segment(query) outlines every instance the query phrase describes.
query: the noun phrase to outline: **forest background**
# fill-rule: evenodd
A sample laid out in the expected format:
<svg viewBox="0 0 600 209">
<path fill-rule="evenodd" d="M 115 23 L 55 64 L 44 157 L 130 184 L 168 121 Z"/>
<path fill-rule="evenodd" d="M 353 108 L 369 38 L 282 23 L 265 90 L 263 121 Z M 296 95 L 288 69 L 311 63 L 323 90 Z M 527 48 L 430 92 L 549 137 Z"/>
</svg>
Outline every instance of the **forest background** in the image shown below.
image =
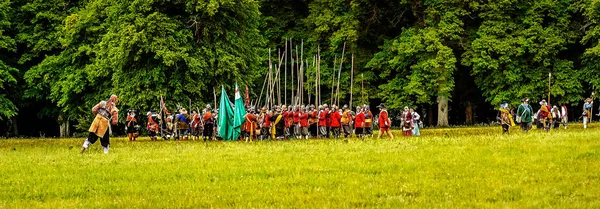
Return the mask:
<svg viewBox="0 0 600 209">
<path fill-rule="evenodd" d="M 277 61 L 277 50 L 285 51 L 286 42 L 302 48 L 305 77 L 303 86 L 305 93 L 304 103 L 314 103 L 316 68 L 311 64 L 318 52 L 322 58 L 319 72 L 322 103 L 331 103 L 331 90 L 339 64 L 334 64 L 345 52 L 340 79 L 340 104 L 349 103 L 351 83 L 354 106 L 365 103 L 372 107 L 384 102 L 389 109 L 396 112 L 404 106 L 415 107 L 424 117 L 425 124 L 432 126 L 467 125 L 490 122 L 496 117 L 495 109 L 503 100 L 517 106 L 523 97 L 529 97 L 534 105 L 550 93 L 551 103 L 569 105 L 571 119 L 576 120 L 581 112 L 581 99 L 591 96 L 600 82 L 600 1 L 596 0 L 365 0 L 140 0 L 0 0 L 0 134 L 4 136 L 48 136 L 69 135 L 86 129 L 93 116 L 90 112 L 91 107 L 111 94 L 119 94 L 122 119 L 127 109 L 137 109 L 142 116 L 146 111 L 159 109 L 159 97 L 163 96 L 168 107 L 173 110 L 178 103 L 193 110 L 214 102 L 214 89 L 223 86 L 232 93 L 234 83 L 249 87 L 252 100 L 259 97 L 268 70 L 269 48 L 272 60 Z M 291 59 L 297 56 L 295 48 L 286 64 L 288 76 L 282 92 L 292 95 Z"/>
</svg>

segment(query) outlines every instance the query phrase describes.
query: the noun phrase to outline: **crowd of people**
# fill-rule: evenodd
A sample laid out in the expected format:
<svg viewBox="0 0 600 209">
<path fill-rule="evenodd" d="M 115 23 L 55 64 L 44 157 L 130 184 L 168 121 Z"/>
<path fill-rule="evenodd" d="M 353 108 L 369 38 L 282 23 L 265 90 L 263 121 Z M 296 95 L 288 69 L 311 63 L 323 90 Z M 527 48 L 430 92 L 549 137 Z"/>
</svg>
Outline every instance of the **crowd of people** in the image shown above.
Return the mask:
<svg viewBox="0 0 600 209">
<path fill-rule="evenodd" d="M 323 104 L 316 107 L 312 105 L 297 105 L 293 106 L 279 105 L 271 108 L 263 107 L 259 109 L 252 107 L 247 107 L 247 113 L 244 117 L 245 121 L 241 128 L 241 139 L 250 141 L 259 140 L 312 139 L 323 138 L 373 137 L 373 127 L 378 125 L 379 129 L 378 139 L 384 134 L 392 138 L 394 137 L 390 129 L 392 123 L 384 104 L 377 106 L 380 112 L 375 116 L 367 105 L 357 106 L 353 111 L 348 105 L 340 106 Z M 180 108 L 173 116 L 165 109 L 159 113 L 151 111 L 146 113 L 147 119 L 146 129 L 151 140 L 157 140 L 159 136 L 166 140 L 193 140 L 200 139 L 207 141 L 220 139 L 217 122 L 218 109 L 213 109 L 209 104 L 200 112 L 194 111 L 190 113 L 184 108 Z M 401 115 L 402 132 L 404 136 L 416 136 L 420 135 L 418 124 L 420 117 L 412 108 L 405 107 L 405 111 Z M 126 122 L 126 131 L 130 141 L 135 141 L 138 136 L 140 125 L 138 125 L 134 110 L 130 110 Z"/>
<path fill-rule="evenodd" d="M 529 102 L 529 98 L 524 98 L 521 104 L 516 108 L 516 112 L 510 108 L 507 102 L 503 102 L 500 106 L 499 111 L 499 115 L 497 119 L 502 126 L 503 133 L 508 134 L 510 127 L 519 124 L 521 130 L 527 132 L 532 129 L 533 124 L 535 124 L 537 129 L 542 129 L 546 131 L 550 131 L 550 129 L 557 129 L 561 127 L 567 129 L 569 121 L 568 109 L 566 105 L 556 106 L 550 106 L 546 100 L 542 100 L 539 102 L 540 108 L 535 112 Z M 583 121 L 583 126 L 586 130 L 592 117 L 593 100 L 587 97 L 584 101 L 582 115 L 578 118 Z"/>
<path fill-rule="evenodd" d="M 379 130 L 377 138 L 381 138 L 384 134 L 393 140 L 394 136 L 391 131 L 392 121 L 384 104 L 377 106 L 379 113 L 376 117 L 367 105 L 357 106 L 353 111 L 347 104 L 340 108 L 335 105 L 297 105 L 293 106 L 279 105 L 269 109 L 264 107 L 257 111 L 253 106 L 247 107 L 247 113 L 244 117 L 244 122 L 241 126 L 240 140 L 252 141 L 258 140 L 312 139 L 362 137 L 373 137 L 373 127 L 378 126 Z M 180 107 L 173 116 L 162 104 L 162 110 L 158 113 L 151 111 L 146 114 L 147 118 L 146 129 L 151 140 L 158 140 L 159 136 L 166 140 L 177 140 L 202 139 L 206 141 L 216 140 L 220 138 L 218 131 L 218 109 L 213 109 L 209 104 L 201 112 L 195 110 L 190 113 L 184 108 Z M 548 131 L 552 128 L 558 128 L 562 125 L 565 130 L 568 125 L 568 111 L 567 106 L 551 106 L 544 100 L 539 102 L 540 107 L 536 113 L 526 97 L 516 109 L 516 114 L 506 101 L 501 104 L 497 118 L 502 126 L 503 133 L 509 134 L 509 128 L 518 124 L 524 132 L 530 131 L 534 122 L 539 129 Z M 116 125 L 118 121 L 117 96 L 112 94 L 109 100 L 100 102 L 91 109 L 95 117 L 89 129 L 89 135 L 83 144 L 81 154 L 99 138 L 106 154 L 108 153 L 110 142 L 109 137 L 112 125 Z M 402 136 L 419 136 L 420 115 L 411 108 L 405 107 L 400 117 Z M 126 131 L 130 141 L 135 141 L 138 136 L 140 126 L 136 118 L 135 110 L 129 110 L 126 121 Z M 592 116 L 593 100 L 588 97 L 584 102 L 582 116 L 584 129 L 587 128 Z"/>
</svg>

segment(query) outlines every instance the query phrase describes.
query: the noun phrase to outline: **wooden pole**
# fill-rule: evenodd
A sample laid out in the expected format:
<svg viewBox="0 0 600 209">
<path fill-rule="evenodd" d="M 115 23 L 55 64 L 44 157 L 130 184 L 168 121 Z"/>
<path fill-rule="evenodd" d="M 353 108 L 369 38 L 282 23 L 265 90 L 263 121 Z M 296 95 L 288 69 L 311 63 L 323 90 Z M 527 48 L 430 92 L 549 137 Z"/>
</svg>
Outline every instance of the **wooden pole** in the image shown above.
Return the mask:
<svg viewBox="0 0 600 209">
<path fill-rule="evenodd" d="M 339 107 L 340 100 L 339 102 L 340 87 L 341 71 L 342 71 L 343 63 L 344 59 L 345 51 L 346 42 L 344 42 L 343 48 L 342 55 L 340 63 L 340 67 L 338 73 L 338 78 L 337 89 L 336 98 L 337 106 Z"/>
<path fill-rule="evenodd" d="M 362 104 L 367 104 L 365 103 L 364 94 L 364 73 L 361 73 L 361 98 Z"/>
<path fill-rule="evenodd" d="M 352 54 L 351 61 L 351 78 L 350 95 L 349 108 L 352 109 L 352 105 L 353 91 L 353 80 L 354 64 L 354 54 Z"/>
<path fill-rule="evenodd" d="M 287 53 L 284 53 L 284 60 L 285 58 L 284 65 L 284 97 L 284 103 L 287 103 L 287 63 L 288 65 L 287 58 Z M 287 51 L 288 43 L 286 38 L 285 47 Z M 291 43 L 291 40 L 290 41 Z"/>
<path fill-rule="evenodd" d="M 548 93 L 548 100 L 547 104 L 549 105 L 551 104 L 550 101 L 550 95 L 551 95 L 550 91 L 551 87 L 550 89 L 551 84 L 550 86 L 551 80 L 551 73 L 549 73 L 549 77 L 548 88 L 549 92 Z M 553 124 L 552 123 L 552 117 L 548 117 L 550 118 L 550 123 L 549 125 Z M 552 111 L 551 108 L 550 111 Z"/>
<path fill-rule="evenodd" d="M 278 78 L 276 79 L 278 83 L 277 90 L 277 101 L 278 105 L 282 104 L 281 101 L 281 78 L 280 67 L 283 60 L 279 59 L 278 61 L 279 65 L 279 68 L 276 77 Z M 280 50 L 278 50 L 278 56 L 280 57 L 281 55 Z M 284 52 L 285 54 L 285 51 Z"/>
<path fill-rule="evenodd" d="M 338 57 L 334 56 L 334 64 L 332 69 L 331 78 L 331 94 L 330 105 L 333 105 L 334 103 L 334 93 L 335 79 L 336 81 L 335 76 L 336 68 L 337 58 Z"/>
</svg>

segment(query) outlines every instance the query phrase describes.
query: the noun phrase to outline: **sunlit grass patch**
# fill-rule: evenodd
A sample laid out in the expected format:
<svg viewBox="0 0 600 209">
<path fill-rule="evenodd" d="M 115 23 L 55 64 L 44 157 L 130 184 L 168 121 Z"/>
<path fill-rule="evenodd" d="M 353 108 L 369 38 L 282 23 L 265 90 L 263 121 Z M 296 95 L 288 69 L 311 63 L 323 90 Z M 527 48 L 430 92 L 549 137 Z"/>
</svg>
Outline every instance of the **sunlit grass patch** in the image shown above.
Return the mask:
<svg viewBox="0 0 600 209">
<path fill-rule="evenodd" d="M 511 135 L 501 135 L 500 127 L 444 129 L 423 129 L 421 137 L 402 137 L 398 131 L 394 140 L 385 139 L 292 140 L 284 141 L 234 142 L 168 141 L 153 142 L 143 137 L 132 143 L 123 138 L 112 139 L 111 154 L 104 155 L 99 144 L 95 144 L 83 155 L 77 154 L 84 139 L 38 139 L 0 140 L 0 207 L 42 208 L 105 207 L 131 208 L 206 207 L 246 207 L 259 208 L 304 207 L 333 208 L 382 207 L 392 208 L 403 207 L 450 207 L 454 208 L 475 207 L 530 207 L 589 208 L 600 207 L 600 130 L 594 128 L 585 130 L 573 125 L 569 130 L 553 130 L 549 133 L 534 130 L 526 134 L 513 127 Z"/>
</svg>

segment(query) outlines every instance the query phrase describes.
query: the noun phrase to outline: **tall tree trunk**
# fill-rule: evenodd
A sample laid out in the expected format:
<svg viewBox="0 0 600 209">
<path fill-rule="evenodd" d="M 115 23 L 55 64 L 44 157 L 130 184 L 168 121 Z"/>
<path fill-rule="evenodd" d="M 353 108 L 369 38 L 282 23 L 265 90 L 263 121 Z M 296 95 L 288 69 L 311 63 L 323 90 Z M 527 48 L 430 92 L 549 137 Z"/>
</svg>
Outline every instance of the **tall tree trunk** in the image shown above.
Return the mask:
<svg viewBox="0 0 600 209">
<path fill-rule="evenodd" d="M 449 126 L 448 119 L 448 97 L 446 96 L 438 96 L 438 124 L 436 125 L 441 126 Z"/>
<path fill-rule="evenodd" d="M 474 122 L 473 117 L 473 106 L 471 102 L 467 102 L 466 111 L 465 110 L 466 121 L 466 125 L 473 125 Z"/>
<path fill-rule="evenodd" d="M 12 134 L 12 135 L 16 137 L 17 136 L 19 135 L 18 130 L 17 118 L 18 117 L 14 116 L 11 118 L 12 124 L 11 123 L 12 130 L 11 128 Z"/>
<path fill-rule="evenodd" d="M 428 110 L 428 126 L 431 127 L 433 126 L 433 105 L 429 105 Z"/>
</svg>

